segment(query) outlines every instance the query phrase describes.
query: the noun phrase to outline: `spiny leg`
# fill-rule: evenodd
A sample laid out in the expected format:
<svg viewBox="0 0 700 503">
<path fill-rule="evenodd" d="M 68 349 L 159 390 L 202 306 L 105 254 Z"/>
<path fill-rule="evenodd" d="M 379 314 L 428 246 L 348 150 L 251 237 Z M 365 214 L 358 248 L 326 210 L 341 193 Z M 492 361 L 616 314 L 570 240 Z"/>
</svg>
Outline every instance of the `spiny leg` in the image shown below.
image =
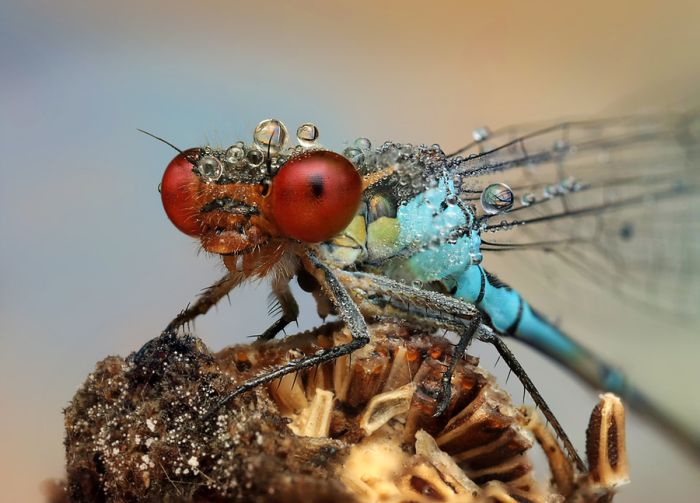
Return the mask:
<svg viewBox="0 0 700 503">
<path fill-rule="evenodd" d="M 272 339 L 290 323 L 297 320 L 299 313 L 299 308 L 289 287 L 290 278 L 283 277 L 275 280 L 272 284 L 272 294 L 282 311 L 282 315 L 269 327 L 261 334 L 256 337 L 260 341 L 266 341 Z"/>
<path fill-rule="evenodd" d="M 473 306 L 436 292 L 423 290 L 368 273 L 341 271 L 339 277 L 356 299 L 363 313 L 369 317 L 379 317 L 394 316 L 400 319 L 436 326 L 447 327 L 460 333 L 460 340 L 451 353 L 449 362 L 441 380 L 441 390 L 434 416 L 439 416 L 445 412 L 451 401 L 451 379 L 457 363 L 461 358 L 481 324 L 481 313 Z M 446 309 L 445 298 L 450 307 Z"/>
<path fill-rule="evenodd" d="M 327 349 L 310 356 L 289 362 L 276 367 L 269 371 L 248 380 L 240 385 L 214 405 L 204 416 L 205 420 L 212 417 L 217 411 L 235 397 L 250 390 L 288 374 L 319 365 L 351 353 L 369 343 L 369 332 L 363 316 L 343 285 L 339 281 L 332 270 L 324 264 L 314 255 L 310 253 L 307 256 L 312 265 L 319 274 L 317 278 L 329 293 L 338 309 L 340 316 L 346 324 L 353 339 L 349 343 Z"/>
<path fill-rule="evenodd" d="M 467 348 L 471 342 L 481 323 L 481 317 L 477 316 L 468 324 L 464 328 L 460 333 L 460 339 L 457 345 L 455 345 L 451 354 L 450 361 L 447 368 L 443 374 L 441 379 L 442 391 L 438 405 L 433 415 L 435 417 L 441 416 L 447 409 L 450 403 L 451 395 L 451 380 L 457 363 L 463 356 Z"/>
<path fill-rule="evenodd" d="M 195 302 L 177 315 L 165 328 L 164 333 L 173 333 L 180 327 L 188 323 L 197 317 L 204 314 L 232 290 L 239 285 L 246 279 L 246 275 L 239 273 L 229 273 L 212 285 L 204 290 Z M 272 338 L 298 317 L 299 309 L 289 287 L 290 278 L 284 278 L 273 283 L 272 292 L 282 309 L 283 315 L 276 321 L 262 334 L 256 337 L 260 340 L 268 340 Z"/>
<path fill-rule="evenodd" d="M 234 288 L 244 281 L 245 276 L 241 274 L 235 274 L 229 273 L 212 285 L 204 290 L 195 303 L 189 306 L 175 317 L 165 328 L 164 333 L 172 333 L 176 332 L 178 328 L 190 322 L 198 316 L 206 313 L 209 309 L 215 305 Z"/>
<path fill-rule="evenodd" d="M 506 363 L 511 371 L 516 375 L 531 397 L 537 406 L 542 412 L 560 438 L 571 459 L 576 463 L 578 469 L 585 473 L 586 466 L 576 451 L 573 445 L 560 424 L 542 396 L 537 389 L 515 356 L 506 345 L 502 339 L 490 330 L 487 331 L 481 331 L 478 335 L 479 340 L 492 344 L 497 350 L 500 356 Z"/>
</svg>

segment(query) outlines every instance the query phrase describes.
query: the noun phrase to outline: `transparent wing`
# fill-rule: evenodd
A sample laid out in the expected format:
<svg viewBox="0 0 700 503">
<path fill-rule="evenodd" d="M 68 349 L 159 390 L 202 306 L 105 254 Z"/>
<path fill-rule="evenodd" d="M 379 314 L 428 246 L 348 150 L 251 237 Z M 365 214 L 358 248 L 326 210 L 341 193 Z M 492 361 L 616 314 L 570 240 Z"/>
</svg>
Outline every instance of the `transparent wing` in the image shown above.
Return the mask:
<svg viewBox="0 0 700 503">
<path fill-rule="evenodd" d="M 478 206 L 482 189 L 493 183 L 506 183 L 514 192 L 514 203 L 511 209 L 495 215 L 484 215 L 483 250 L 485 255 L 519 254 L 524 260 L 533 253 L 546 254 L 545 266 L 561 269 L 562 264 L 574 274 L 564 276 L 577 281 L 588 281 L 618 292 L 626 299 L 659 307 L 676 315 L 698 317 L 697 295 L 700 291 L 700 154 L 700 114 L 694 113 L 686 115 L 654 116 L 571 122 L 540 128 L 512 127 L 488 135 L 484 129 L 475 131 L 476 141 L 448 156 L 449 169 L 463 199 Z"/>
</svg>

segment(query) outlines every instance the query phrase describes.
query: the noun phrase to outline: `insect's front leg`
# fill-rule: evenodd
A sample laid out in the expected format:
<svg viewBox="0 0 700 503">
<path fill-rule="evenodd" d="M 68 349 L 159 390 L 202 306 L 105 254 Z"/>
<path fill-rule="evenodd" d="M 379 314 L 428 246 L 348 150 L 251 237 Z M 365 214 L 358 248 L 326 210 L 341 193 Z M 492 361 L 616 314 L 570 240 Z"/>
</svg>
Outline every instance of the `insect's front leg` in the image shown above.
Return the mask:
<svg viewBox="0 0 700 503">
<path fill-rule="evenodd" d="M 319 365 L 351 353 L 366 345 L 369 341 L 369 331 L 363 316 L 345 288 L 336 276 L 337 271 L 330 268 L 318 259 L 313 253 L 309 252 L 306 258 L 316 278 L 333 302 L 350 332 L 352 338 L 350 342 L 321 351 L 313 355 L 291 361 L 276 367 L 243 383 L 222 399 L 204 416 L 205 420 L 211 418 L 223 406 L 236 396 L 288 374 Z"/>
<path fill-rule="evenodd" d="M 163 333 L 174 333 L 182 326 L 195 319 L 197 316 L 205 314 L 209 309 L 215 305 L 234 288 L 239 285 L 245 280 L 245 275 L 238 273 L 228 273 L 214 284 L 204 290 L 193 304 L 189 306 L 178 314 L 164 329 Z"/>
<path fill-rule="evenodd" d="M 190 322 L 199 316 L 204 314 L 235 288 L 245 281 L 248 276 L 241 272 L 231 272 L 203 291 L 194 303 L 179 313 L 164 329 L 163 333 L 174 333 L 182 326 Z M 272 294 L 282 311 L 281 317 L 277 320 L 261 334 L 257 336 L 259 340 L 268 340 L 273 338 L 290 323 L 296 321 L 299 313 L 299 308 L 289 287 L 290 277 L 282 276 L 272 282 Z"/>
<path fill-rule="evenodd" d="M 278 307 L 282 312 L 281 316 L 269 327 L 261 334 L 257 337 L 259 341 L 267 341 L 273 338 L 289 324 L 297 320 L 299 313 L 299 307 L 290 289 L 289 284 L 291 278 L 285 277 L 280 277 L 272 281 L 272 295 Z"/>
</svg>

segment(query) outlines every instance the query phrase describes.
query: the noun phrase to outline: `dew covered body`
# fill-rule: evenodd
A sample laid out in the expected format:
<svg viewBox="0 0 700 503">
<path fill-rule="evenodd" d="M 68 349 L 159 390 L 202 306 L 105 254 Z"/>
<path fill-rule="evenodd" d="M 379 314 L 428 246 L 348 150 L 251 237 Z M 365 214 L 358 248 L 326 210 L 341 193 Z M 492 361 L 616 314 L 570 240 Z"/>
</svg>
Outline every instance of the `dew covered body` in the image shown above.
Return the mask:
<svg viewBox="0 0 700 503">
<path fill-rule="evenodd" d="M 487 271 L 482 264 L 481 237 L 474 207 L 458 204 L 459 195 L 452 181 L 444 176 L 429 183 L 430 187 L 401 204 L 395 203 L 397 195 L 370 189 L 365 195 L 363 205 L 349 226 L 333 239 L 321 245 L 322 257 L 342 268 L 354 268 L 386 276 L 421 288 L 437 290 L 474 305 L 485 314 L 492 327 L 501 334 L 515 337 L 537 348 L 582 376 L 593 386 L 625 396 L 630 394 L 622 374 L 594 357 L 590 352 L 567 336 L 538 312 L 515 290 Z M 398 172 L 402 170 L 401 165 L 395 165 Z"/>
<path fill-rule="evenodd" d="M 319 147 L 317 127 L 304 123 L 297 131 L 298 146 L 287 146 L 285 125 L 273 119 L 259 123 L 250 146 L 240 141 L 227 149 L 205 147 L 180 152 L 165 171 L 161 195 L 168 218 L 184 233 L 199 238 L 205 251 L 221 255 L 229 273 L 171 322 L 165 331 L 172 331 L 205 312 L 232 289 L 248 279 L 270 276 L 279 319 L 259 337 L 269 340 L 299 315 L 288 283 L 294 278 L 316 299 L 320 316 L 336 313 L 347 323 L 353 341 L 269 371 L 241 386 L 226 399 L 287 374 L 352 353 L 370 340 L 365 318 L 394 292 L 418 306 L 430 306 L 438 326 L 451 316 L 463 332 L 455 351 L 464 351 L 474 335 L 494 344 L 561 436 L 566 436 L 521 367 L 499 338 L 509 335 L 525 342 L 557 361 L 594 387 L 616 393 L 700 453 L 698 437 L 655 406 L 617 370 L 561 331 L 515 290 L 492 274 L 490 256 L 500 252 L 521 253 L 523 268 L 535 253 L 551 257 L 552 265 L 568 267 L 594 283 L 613 282 L 620 295 L 697 316 L 696 296 L 700 288 L 700 243 L 697 239 L 700 125 L 697 113 L 570 122 L 537 128 L 510 128 L 494 133 L 478 128 L 471 143 L 449 156 L 438 146 L 385 143 L 376 148 L 360 137 L 340 154 Z M 448 363 L 443 385 L 448 396 L 453 363 Z M 394 312 L 409 320 L 413 312 L 407 307 Z M 351 284 L 363 283 L 359 299 Z"/>
</svg>

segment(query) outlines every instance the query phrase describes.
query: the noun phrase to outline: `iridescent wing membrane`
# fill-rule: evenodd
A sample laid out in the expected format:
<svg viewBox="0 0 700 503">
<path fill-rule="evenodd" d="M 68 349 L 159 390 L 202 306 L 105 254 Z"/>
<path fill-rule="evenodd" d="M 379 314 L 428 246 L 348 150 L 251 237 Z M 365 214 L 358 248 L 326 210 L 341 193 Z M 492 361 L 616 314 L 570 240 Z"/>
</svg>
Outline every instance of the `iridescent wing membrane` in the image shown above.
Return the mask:
<svg viewBox="0 0 700 503">
<path fill-rule="evenodd" d="M 477 203 L 484 188 L 493 183 L 506 183 L 515 194 L 512 209 L 493 215 L 486 215 L 482 234 L 484 255 L 534 250 L 543 251 L 572 270 L 576 281 L 584 279 L 620 292 L 627 299 L 651 304 L 673 314 L 694 318 L 698 316 L 696 296 L 700 287 L 700 241 L 698 237 L 700 209 L 698 190 L 700 179 L 700 119 L 697 113 L 680 116 L 656 116 L 571 122 L 540 128 L 511 127 L 490 134 L 484 129 L 474 131 L 476 140 L 448 157 L 448 168 L 465 201 Z"/>
</svg>

